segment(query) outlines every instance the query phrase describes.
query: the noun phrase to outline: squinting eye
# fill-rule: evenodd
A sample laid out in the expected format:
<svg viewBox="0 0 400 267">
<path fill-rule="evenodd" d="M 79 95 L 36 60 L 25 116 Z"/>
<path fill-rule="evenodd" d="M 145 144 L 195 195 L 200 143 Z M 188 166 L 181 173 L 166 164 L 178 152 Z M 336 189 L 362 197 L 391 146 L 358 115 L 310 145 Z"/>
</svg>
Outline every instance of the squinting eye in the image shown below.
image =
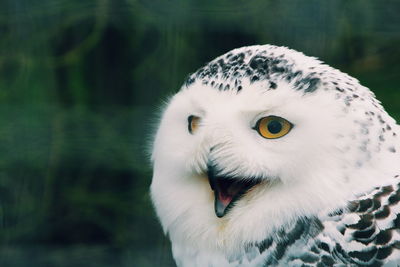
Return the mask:
<svg viewBox="0 0 400 267">
<path fill-rule="evenodd" d="M 195 115 L 190 115 L 188 118 L 188 131 L 192 134 L 194 134 L 198 128 L 200 123 L 200 117 L 194 116 Z"/>
<path fill-rule="evenodd" d="M 261 119 L 257 121 L 255 128 L 260 135 L 265 138 L 270 139 L 274 139 L 282 137 L 289 133 L 293 126 L 290 122 L 280 117 L 274 116 L 269 116 L 267 117 L 261 118 Z"/>
</svg>

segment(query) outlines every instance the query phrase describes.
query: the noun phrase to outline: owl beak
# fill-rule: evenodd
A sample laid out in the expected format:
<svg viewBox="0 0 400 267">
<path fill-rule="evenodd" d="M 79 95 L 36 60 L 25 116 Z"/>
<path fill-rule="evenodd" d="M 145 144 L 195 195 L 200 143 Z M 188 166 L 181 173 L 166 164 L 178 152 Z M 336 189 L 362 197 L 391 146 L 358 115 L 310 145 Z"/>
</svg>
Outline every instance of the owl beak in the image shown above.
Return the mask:
<svg viewBox="0 0 400 267">
<path fill-rule="evenodd" d="M 226 215 L 228 212 L 234 205 L 248 190 L 260 182 L 256 180 L 254 181 L 244 181 L 241 179 L 224 176 L 215 176 L 213 171 L 209 169 L 208 175 L 211 188 L 214 192 L 215 198 L 214 207 L 216 216 L 220 218 Z"/>
</svg>

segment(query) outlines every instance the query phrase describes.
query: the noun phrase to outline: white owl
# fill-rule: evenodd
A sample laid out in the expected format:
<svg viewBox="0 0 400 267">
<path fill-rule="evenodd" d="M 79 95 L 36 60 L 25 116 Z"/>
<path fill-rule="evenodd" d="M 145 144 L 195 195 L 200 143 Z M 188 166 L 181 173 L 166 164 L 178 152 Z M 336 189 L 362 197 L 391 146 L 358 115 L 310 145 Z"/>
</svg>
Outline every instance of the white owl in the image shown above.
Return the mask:
<svg viewBox="0 0 400 267">
<path fill-rule="evenodd" d="M 264 45 L 239 48 L 218 57 L 190 76 L 179 92 L 170 99 L 164 111 L 154 140 L 152 158 L 154 172 L 151 187 L 151 197 L 164 230 L 171 240 L 174 259 L 178 266 L 354 266 L 396 266 L 400 261 L 400 161 L 399 126 L 384 110 L 371 91 L 349 76 L 299 52 L 283 47 Z"/>
</svg>

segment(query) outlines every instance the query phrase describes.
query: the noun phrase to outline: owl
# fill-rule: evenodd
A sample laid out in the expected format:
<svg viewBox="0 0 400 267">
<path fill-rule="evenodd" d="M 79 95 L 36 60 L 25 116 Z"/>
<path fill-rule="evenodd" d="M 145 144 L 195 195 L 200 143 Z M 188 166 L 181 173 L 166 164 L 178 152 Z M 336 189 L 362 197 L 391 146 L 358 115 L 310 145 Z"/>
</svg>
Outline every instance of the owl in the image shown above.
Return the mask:
<svg viewBox="0 0 400 267">
<path fill-rule="evenodd" d="M 374 266 L 398 266 L 400 262 L 400 161 L 399 126 L 385 111 L 372 92 L 350 76 L 323 63 L 317 59 L 288 48 L 269 45 L 260 45 L 235 49 L 213 60 L 189 76 L 177 94 L 170 98 L 164 109 L 154 139 L 152 150 L 153 176 L 150 191 L 155 209 L 164 231 L 171 241 L 173 256 L 178 266 Z"/>
</svg>

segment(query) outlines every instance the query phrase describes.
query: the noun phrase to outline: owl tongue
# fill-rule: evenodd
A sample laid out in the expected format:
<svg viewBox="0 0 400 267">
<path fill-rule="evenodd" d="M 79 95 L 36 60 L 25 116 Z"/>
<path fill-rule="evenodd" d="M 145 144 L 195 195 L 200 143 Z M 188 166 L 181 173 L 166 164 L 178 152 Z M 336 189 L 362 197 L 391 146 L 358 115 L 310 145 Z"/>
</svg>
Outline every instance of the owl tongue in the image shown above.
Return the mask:
<svg viewBox="0 0 400 267">
<path fill-rule="evenodd" d="M 225 211 L 228 206 L 241 189 L 240 185 L 237 183 L 235 183 L 231 180 L 227 180 L 217 179 L 215 185 L 215 210 L 218 217 L 222 217 L 225 213 Z"/>
<path fill-rule="evenodd" d="M 241 180 L 236 180 L 223 177 L 210 177 L 209 181 L 211 186 L 214 191 L 215 197 L 215 212 L 218 217 L 223 217 L 230 209 L 237 200 L 251 187 L 257 183 L 239 181 Z"/>
</svg>

